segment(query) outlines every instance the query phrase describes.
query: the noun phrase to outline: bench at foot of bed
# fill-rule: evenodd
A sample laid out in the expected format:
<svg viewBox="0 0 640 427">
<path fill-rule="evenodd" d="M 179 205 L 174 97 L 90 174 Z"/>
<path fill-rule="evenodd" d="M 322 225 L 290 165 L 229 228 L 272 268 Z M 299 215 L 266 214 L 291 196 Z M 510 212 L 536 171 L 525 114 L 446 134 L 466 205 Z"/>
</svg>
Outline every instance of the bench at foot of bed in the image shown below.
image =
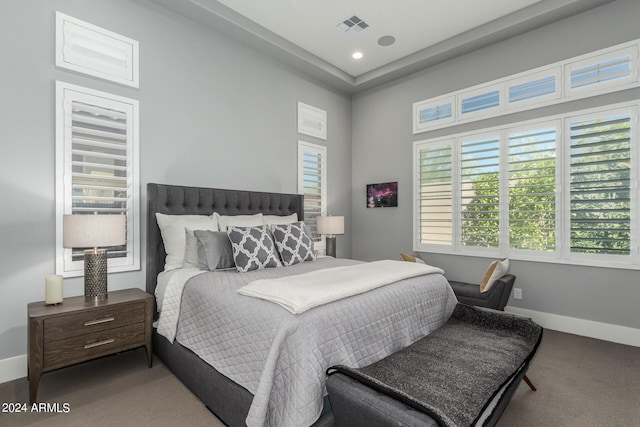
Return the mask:
<svg viewBox="0 0 640 427">
<path fill-rule="evenodd" d="M 341 365 L 330 367 L 327 388 L 337 426 L 443 426 L 452 427 L 464 425 L 481 426 L 494 426 L 525 375 L 542 337 L 542 328 L 529 319 L 502 312 L 458 304 L 450 318 L 442 327 L 411 345 L 381 360 L 363 368 L 353 368 Z"/>
</svg>

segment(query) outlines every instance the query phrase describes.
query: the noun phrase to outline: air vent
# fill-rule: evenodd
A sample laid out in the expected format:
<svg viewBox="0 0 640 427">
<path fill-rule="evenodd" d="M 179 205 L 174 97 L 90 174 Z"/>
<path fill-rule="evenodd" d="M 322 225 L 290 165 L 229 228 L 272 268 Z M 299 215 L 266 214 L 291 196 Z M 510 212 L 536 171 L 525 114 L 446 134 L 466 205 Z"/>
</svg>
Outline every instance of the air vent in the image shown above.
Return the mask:
<svg viewBox="0 0 640 427">
<path fill-rule="evenodd" d="M 349 33 L 358 33 L 364 30 L 370 26 L 366 22 L 355 16 L 355 15 L 347 19 L 337 25 L 337 28 L 344 32 Z"/>
</svg>

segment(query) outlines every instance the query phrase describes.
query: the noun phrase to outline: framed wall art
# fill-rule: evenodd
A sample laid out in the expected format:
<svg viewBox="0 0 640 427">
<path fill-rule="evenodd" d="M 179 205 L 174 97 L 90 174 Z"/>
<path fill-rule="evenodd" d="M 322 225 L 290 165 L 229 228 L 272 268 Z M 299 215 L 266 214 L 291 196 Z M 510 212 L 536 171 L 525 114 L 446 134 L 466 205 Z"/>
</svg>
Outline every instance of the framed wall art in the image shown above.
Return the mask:
<svg viewBox="0 0 640 427">
<path fill-rule="evenodd" d="M 366 186 L 367 204 L 366 202 L 367 208 L 386 207 L 398 207 L 398 182 L 388 182 L 386 183 L 369 184 Z"/>
</svg>

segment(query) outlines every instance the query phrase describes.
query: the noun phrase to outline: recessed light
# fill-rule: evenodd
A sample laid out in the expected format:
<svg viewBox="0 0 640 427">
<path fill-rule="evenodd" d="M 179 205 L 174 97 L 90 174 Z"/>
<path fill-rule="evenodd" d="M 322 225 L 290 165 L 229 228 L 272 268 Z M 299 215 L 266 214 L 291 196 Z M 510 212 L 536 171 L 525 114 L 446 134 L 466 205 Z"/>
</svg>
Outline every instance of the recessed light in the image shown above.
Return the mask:
<svg viewBox="0 0 640 427">
<path fill-rule="evenodd" d="M 357 51 L 352 54 L 352 58 L 357 60 L 363 58 L 363 53 L 359 51 Z"/>
<path fill-rule="evenodd" d="M 378 39 L 378 44 L 381 46 L 389 46 L 395 43 L 396 40 L 395 37 L 394 37 L 390 35 L 385 35 L 387 36 L 383 36 Z"/>
</svg>

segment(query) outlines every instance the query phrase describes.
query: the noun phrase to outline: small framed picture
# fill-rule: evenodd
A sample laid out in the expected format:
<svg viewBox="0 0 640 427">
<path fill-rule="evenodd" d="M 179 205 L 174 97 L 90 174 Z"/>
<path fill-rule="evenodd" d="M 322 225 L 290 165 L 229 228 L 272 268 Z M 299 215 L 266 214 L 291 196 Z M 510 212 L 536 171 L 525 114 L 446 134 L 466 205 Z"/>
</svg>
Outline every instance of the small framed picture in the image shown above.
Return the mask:
<svg viewBox="0 0 640 427">
<path fill-rule="evenodd" d="M 367 184 L 367 208 L 388 207 L 398 207 L 398 182 L 386 182 L 388 183 Z"/>
</svg>

